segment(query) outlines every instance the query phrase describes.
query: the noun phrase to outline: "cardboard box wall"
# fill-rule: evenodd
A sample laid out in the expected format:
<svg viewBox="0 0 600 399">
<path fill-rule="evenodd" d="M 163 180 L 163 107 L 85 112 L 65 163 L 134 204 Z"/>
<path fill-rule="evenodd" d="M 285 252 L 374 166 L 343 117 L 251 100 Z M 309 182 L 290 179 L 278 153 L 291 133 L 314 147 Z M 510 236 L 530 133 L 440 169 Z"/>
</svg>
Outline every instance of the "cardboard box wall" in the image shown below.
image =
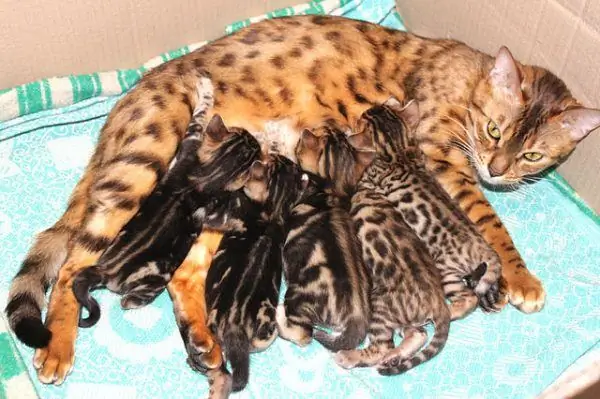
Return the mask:
<svg viewBox="0 0 600 399">
<path fill-rule="evenodd" d="M 538 65 L 549 69 L 563 79 L 578 100 L 587 106 L 600 108 L 600 0 L 396 0 L 397 6 L 401 12 L 407 28 L 417 34 L 430 37 L 444 37 L 457 39 L 488 53 L 495 54 L 501 45 L 506 45 L 517 59 L 523 62 Z M 558 170 L 593 209 L 600 214 L 600 129 L 596 129 L 581 143 L 571 157 Z"/>
<path fill-rule="evenodd" d="M 26 1 L 0 0 L 0 89 L 51 76 L 88 73 L 119 68 L 136 67 L 151 57 L 186 44 L 219 37 L 227 23 L 298 3 L 304 0 L 151 0 L 141 2 L 136 0 L 63 0 L 59 1 L 31 0 Z M 518 59 L 547 67 L 563 78 L 581 101 L 588 105 L 600 107 L 600 75 L 595 71 L 600 59 L 600 1 L 582 0 L 396 0 L 409 29 L 421 34 L 436 37 L 451 36 L 493 54 L 502 43 L 508 45 Z M 594 132 L 560 170 L 587 202 L 600 212 L 600 185 L 596 170 L 600 167 L 600 132 Z"/>
</svg>

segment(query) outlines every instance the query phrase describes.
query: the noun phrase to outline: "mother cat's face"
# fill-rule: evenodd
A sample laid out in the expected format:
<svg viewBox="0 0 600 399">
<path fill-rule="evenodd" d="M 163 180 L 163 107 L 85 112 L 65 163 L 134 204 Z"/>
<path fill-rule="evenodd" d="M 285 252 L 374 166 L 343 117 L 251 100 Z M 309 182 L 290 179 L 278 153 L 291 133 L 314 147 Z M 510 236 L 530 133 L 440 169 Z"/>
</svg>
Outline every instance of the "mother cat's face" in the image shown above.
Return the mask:
<svg viewBox="0 0 600 399">
<path fill-rule="evenodd" d="M 560 162 L 570 154 L 578 143 L 600 124 L 600 110 L 581 107 L 573 98 L 563 82 L 549 71 L 536 67 L 524 67 L 516 64 L 507 48 L 502 48 L 497 56 L 488 76 L 481 80 L 474 92 L 467 117 L 469 136 L 468 150 L 470 158 L 482 180 L 490 185 L 502 185 L 518 183 Z"/>
</svg>

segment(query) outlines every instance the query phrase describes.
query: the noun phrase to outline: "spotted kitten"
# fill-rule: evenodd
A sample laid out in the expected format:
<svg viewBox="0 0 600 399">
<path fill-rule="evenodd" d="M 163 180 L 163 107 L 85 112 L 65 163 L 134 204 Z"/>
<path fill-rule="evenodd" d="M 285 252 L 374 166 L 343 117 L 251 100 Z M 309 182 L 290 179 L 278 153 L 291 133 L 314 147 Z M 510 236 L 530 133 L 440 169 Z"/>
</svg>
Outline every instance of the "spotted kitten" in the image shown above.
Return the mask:
<svg viewBox="0 0 600 399">
<path fill-rule="evenodd" d="M 97 302 L 90 294 L 90 290 L 105 287 L 114 292 L 123 295 L 121 306 L 127 309 L 143 306 L 152 301 L 163 291 L 175 271 L 186 256 L 200 231 L 206 215 L 195 213 L 196 209 L 213 193 L 223 190 L 232 190 L 240 187 L 252 162 L 257 159 L 260 149 L 257 141 L 247 132 L 241 129 L 228 129 L 219 116 L 214 116 L 202 132 L 202 119 L 205 112 L 197 112 L 195 121 L 188 127 L 188 134 L 182 144 L 176 160 L 162 182 L 143 204 L 138 213 L 128 222 L 114 241 L 102 255 L 95 266 L 82 270 L 74 280 L 73 291 L 80 304 L 88 310 L 89 316 L 80 320 L 80 326 L 87 327 L 94 325 L 100 317 L 100 308 Z"/>
<path fill-rule="evenodd" d="M 349 141 L 359 147 L 375 147 L 380 159 L 376 164 L 390 162 L 395 164 L 394 172 L 387 176 L 379 176 L 382 184 L 376 189 L 389 200 L 422 241 L 426 243 L 429 250 L 441 272 L 445 292 L 452 304 L 452 319 L 463 318 L 480 303 L 484 310 L 493 311 L 499 298 L 498 287 L 501 270 L 501 263 L 497 254 L 478 232 L 476 227 L 425 168 L 422 154 L 412 139 L 412 133 L 419 122 L 418 104 L 414 101 L 404 107 L 392 97 L 385 104 L 372 107 L 363 114 L 358 124 L 357 134 L 349 137 Z M 475 281 L 472 276 L 479 275 L 482 270 L 486 271 Z M 470 279 L 469 283 L 473 288 L 464 283 L 466 278 Z M 374 167 L 368 173 L 378 173 Z"/>
</svg>

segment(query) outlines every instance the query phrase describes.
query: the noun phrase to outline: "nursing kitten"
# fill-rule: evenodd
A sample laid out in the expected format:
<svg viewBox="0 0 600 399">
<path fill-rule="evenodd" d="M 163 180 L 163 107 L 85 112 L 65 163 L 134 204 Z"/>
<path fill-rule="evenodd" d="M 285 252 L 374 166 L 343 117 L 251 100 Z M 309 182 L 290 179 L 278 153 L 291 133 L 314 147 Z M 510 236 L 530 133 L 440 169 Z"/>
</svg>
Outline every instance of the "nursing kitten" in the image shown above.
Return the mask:
<svg viewBox="0 0 600 399">
<path fill-rule="evenodd" d="M 301 346 L 307 345 L 313 337 L 330 351 L 355 348 L 365 339 L 370 315 L 369 294 L 371 287 L 369 274 L 363 263 L 360 248 L 348 209 L 344 207 L 344 193 L 335 193 L 330 184 L 315 175 L 306 175 L 310 181 L 301 199 L 291 210 L 285 221 L 286 238 L 283 253 L 284 274 L 287 286 L 284 303 L 277 308 L 277 320 L 280 337 L 292 341 Z M 302 167 L 302 155 L 307 153 L 306 147 L 314 146 L 316 139 L 310 131 L 304 131 L 296 147 L 296 157 Z M 313 327 L 331 328 L 338 334 L 333 336 Z M 298 176 L 303 173 L 300 169 L 291 167 L 290 172 Z"/>
<path fill-rule="evenodd" d="M 391 97 L 385 104 L 373 107 L 364 112 L 358 124 L 357 134 L 349 137 L 350 143 L 360 147 L 375 147 L 379 160 L 375 163 L 389 162 L 394 164 L 394 171 L 388 175 L 376 176 L 382 181 L 376 190 L 387 198 L 428 248 L 442 274 L 442 281 L 446 295 L 452 301 L 452 319 L 463 318 L 476 307 L 479 302 L 484 310 L 493 311 L 499 295 L 498 286 L 501 275 L 501 263 L 497 254 L 478 232 L 475 224 L 471 222 L 425 167 L 423 155 L 416 145 L 412 135 L 419 121 L 418 102 L 412 101 L 405 108 L 396 100 Z M 377 173 L 385 173 L 374 167 L 367 172 L 373 179 Z M 471 288 L 465 284 L 465 278 L 469 278 L 475 286 Z M 473 276 L 480 274 L 481 270 L 485 270 L 477 281 L 473 281 Z"/>
<path fill-rule="evenodd" d="M 223 190 L 232 190 L 240 187 L 252 162 L 257 159 L 260 151 L 258 143 L 247 131 L 235 128 L 228 129 L 219 116 L 214 116 L 202 132 L 202 112 L 189 127 L 187 136 L 182 145 L 176 161 L 155 191 L 145 200 L 137 214 L 128 222 L 114 241 L 101 256 L 96 265 L 85 269 L 74 278 L 73 291 L 77 299 L 89 312 L 88 318 L 81 318 L 79 326 L 86 327 L 94 325 L 100 316 L 99 304 L 89 293 L 92 289 L 106 287 L 113 292 L 123 295 L 121 302 L 123 308 L 128 309 L 143 306 L 154 300 L 165 288 L 177 268 L 186 256 L 200 231 L 206 215 L 195 214 L 196 209 L 214 193 Z"/>
<path fill-rule="evenodd" d="M 394 174 L 397 165 L 378 159 L 371 163 L 374 157 L 373 151 L 359 151 L 350 146 L 344 133 L 333 129 L 318 138 L 306 132 L 302 135 L 318 145 L 308 145 L 297 155 L 299 162 L 334 182 L 338 191 L 354 193 L 351 199 L 351 214 L 359 240 L 363 259 L 370 272 L 372 281 L 370 300 L 372 314 L 368 332 L 369 346 L 362 350 L 343 350 L 336 353 L 334 358 L 338 364 L 346 368 L 361 366 L 376 366 L 380 374 L 396 374 L 407 370 L 434 357 L 444 346 L 448 336 L 450 320 L 450 312 L 442 289 L 440 274 L 426 247 L 407 224 L 392 203 L 380 189 L 384 184 L 383 179 Z M 423 326 L 429 322 L 435 323 L 435 333 L 430 343 L 421 350 L 427 341 L 427 334 Z M 401 331 L 403 338 L 401 344 L 395 349 L 393 339 L 395 331 Z"/>
</svg>

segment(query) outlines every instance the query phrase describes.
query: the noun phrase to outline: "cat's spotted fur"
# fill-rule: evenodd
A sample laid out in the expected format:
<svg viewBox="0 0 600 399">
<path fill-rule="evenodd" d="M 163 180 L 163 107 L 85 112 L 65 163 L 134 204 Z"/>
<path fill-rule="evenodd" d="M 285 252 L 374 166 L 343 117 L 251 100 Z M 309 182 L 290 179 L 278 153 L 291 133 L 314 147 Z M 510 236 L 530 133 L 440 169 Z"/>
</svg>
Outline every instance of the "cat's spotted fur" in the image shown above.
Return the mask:
<svg viewBox="0 0 600 399">
<path fill-rule="evenodd" d="M 128 220 L 135 214 L 142 198 L 148 196 L 167 169 L 197 105 L 196 84 L 203 75 L 210 77 L 215 87 L 215 113 L 221 114 L 228 125 L 243 127 L 250 131 L 263 131 L 265 123 L 285 118 L 297 131 L 319 125 L 330 119 L 345 127 L 352 127 L 364 110 L 393 96 L 399 99 L 416 98 L 421 104 L 423 120 L 416 131 L 430 171 L 467 214 L 501 258 L 510 301 L 526 313 L 540 310 L 546 298 L 541 283 L 529 273 L 505 229 L 478 187 L 477 176 L 494 183 L 516 182 L 562 160 L 600 121 L 600 111 L 580 107 L 562 81 L 545 69 L 516 63 L 505 49 L 495 59 L 454 40 L 432 40 L 365 22 L 330 16 L 297 16 L 259 22 L 152 70 L 115 106 L 102 130 L 98 145 L 60 220 L 37 237 L 10 289 L 7 311 L 11 327 L 24 342 L 38 349 L 34 360 L 41 381 L 61 383 L 73 364 L 79 307 L 71 291 L 73 276 L 79 269 L 94 264 Z M 116 195 L 105 183 L 117 179 L 128 188 L 119 194 L 135 203 L 134 209 L 120 207 L 105 198 Z M 45 304 L 45 289 L 55 281 L 45 326 L 40 313 Z M 542 158 L 532 162 L 524 157 L 527 152 L 541 152 Z"/>
</svg>

